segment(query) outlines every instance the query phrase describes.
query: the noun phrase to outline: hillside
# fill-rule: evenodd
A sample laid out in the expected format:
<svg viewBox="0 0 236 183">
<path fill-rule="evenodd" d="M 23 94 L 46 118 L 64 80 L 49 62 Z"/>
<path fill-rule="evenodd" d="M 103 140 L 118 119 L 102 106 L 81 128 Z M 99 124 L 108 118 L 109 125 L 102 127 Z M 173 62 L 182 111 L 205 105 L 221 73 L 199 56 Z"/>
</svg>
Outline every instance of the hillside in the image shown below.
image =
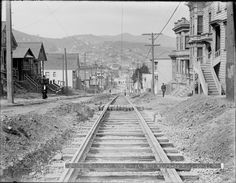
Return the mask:
<svg viewBox="0 0 236 183">
<path fill-rule="evenodd" d="M 64 52 L 64 48 L 67 48 L 67 52 L 73 52 L 80 53 L 80 59 L 84 60 L 82 53 L 87 52 L 86 59 L 87 62 L 102 62 L 106 64 L 110 64 L 119 62 L 120 64 L 128 66 L 129 65 L 135 65 L 139 62 L 140 63 L 149 60 L 150 56 L 146 58 L 149 48 L 144 45 L 151 42 L 150 41 L 147 36 L 137 35 L 133 35 L 126 33 L 123 34 L 123 42 L 121 42 L 121 35 L 107 36 L 108 35 L 98 36 L 90 34 L 84 35 L 78 35 L 61 38 L 48 38 L 31 35 L 15 30 L 13 30 L 14 36 L 18 42 L 31 42 L 40 41 L 44 43 L 45 48 L 47 52 L 51 53 Z M 175 48 L 175 39 L 164 35 L 162 35 L 157 39 L 157 43 L 161 43 L 161 47 L 155 48 L 155 57 L 168 57 L 168 53 Z"/>
</svg>

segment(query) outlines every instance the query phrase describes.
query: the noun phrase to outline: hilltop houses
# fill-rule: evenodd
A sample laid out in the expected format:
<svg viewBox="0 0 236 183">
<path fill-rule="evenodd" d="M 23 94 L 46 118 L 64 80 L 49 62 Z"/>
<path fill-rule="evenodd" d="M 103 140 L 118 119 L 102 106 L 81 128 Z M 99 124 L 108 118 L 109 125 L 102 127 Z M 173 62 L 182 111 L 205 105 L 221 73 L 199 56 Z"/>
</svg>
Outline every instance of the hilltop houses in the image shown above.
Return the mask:
<svg viewBox="0 0 236 183">
<path fill-rule="evenodd" d="M 85 65 L 81 63 L 79 63 L 79 59 L 78 54 L 74 53 L 68 53 L 67 56 L 67 69 L 68 87 L 76 89 L 79 89 L 94 92 L 103 89 L 105 89 L 107 85 L 108 76 L 108 72 L 104 66 L 100 66 L 96 64 Z M 57 85 L 61 87 L 65 86 L 65 82 L 66 76 L 64 58 L 64 54 L 58 53 L 47 53 L 47 55 L 48 61 L 45 63 L 44 68 L 44 74 L 49 81 L 49 82 Z"/>
</svg>

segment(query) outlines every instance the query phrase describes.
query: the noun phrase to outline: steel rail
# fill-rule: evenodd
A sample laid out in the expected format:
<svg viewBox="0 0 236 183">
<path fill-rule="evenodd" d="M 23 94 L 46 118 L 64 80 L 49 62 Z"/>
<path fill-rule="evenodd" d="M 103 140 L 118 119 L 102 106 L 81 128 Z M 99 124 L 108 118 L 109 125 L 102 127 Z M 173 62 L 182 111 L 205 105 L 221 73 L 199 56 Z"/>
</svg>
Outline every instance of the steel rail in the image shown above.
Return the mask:
<svg viewBox="0 0 236 183">
<path fill-rule="evenodd" d="M 90 130 L 83 141 L 79 148 L 74 155 L 70 162 L 72 163 L 82 161 L 86 158 L 86 153 L 88 152 L 94 138 L 98 129 L 99 124 L 102 120 L 109 106 L 110 105 L 115 101 L 118 96 L 116 96 L 109 102 L 105 105 L 102 112 L 99 116 Z M 63 173 L 58 182 L 65 182 L 74 181 L 69 179 L 73 178 L 73 174 L 75 171 L 75 169 L 69 168 L 70 169 L 66 169 Z"/>
<path fill-rule="evenodd" d="M 133 108 L 140 120 L 139 120 L 141 127 L 142 128 L 146 138 L 147 138 L 149 144 L 152 148 L 155 158 L 157 162 L 171 163 L 171 162 L 164 151 L 159 143 L 152 132 L 145 120 L 141 114 L 137 109 L 131 102 L 127 97 L 125 97 L 129 103 Z M 183 182 L 179 175 L 175 169 L 168 169 L 162 168 L 160 169 L 163 175 L 166 182 L 171 183 L 179 183 Z"/>
</svg>

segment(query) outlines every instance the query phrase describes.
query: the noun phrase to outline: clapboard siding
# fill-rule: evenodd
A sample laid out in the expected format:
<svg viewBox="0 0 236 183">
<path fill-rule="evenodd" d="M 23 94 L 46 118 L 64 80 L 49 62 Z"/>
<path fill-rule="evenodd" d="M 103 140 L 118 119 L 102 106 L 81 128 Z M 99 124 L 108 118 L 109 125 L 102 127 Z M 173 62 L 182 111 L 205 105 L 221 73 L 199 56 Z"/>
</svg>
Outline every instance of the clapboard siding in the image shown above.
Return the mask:
<svg viewBox="0 0 236 183">
<path fill-rule="evenodd" d="M 225 90 L 225 86 L 226 80 L 225 82 L 226 74 L 226 49 L 225 45 L 226 41 L 226 26 L 227 26 L 224 22 L 228 21 L 227 20 L 227 15 L 226 2 L 192 2 L 190 9 L 190 17 L 192 18 L 192 22 L 189 22 L 194 24 L 194 26 L 192 25 L 190 29 L 194 29 L 194 35 L 198 34 L 197 33 L 197 16 L 199 15 L 203 15 L 203 33 L 209 33 L 209 25 L 210 27 L 209 20 L 209 13 L 211 13 L 211 19 L 210 21 L 213 21 L 218 22 L 216 23 L 220 25 L 220 56 L 216 58 L 215 57 L 215 53 L 216 35 L 215 30 L 212 26 L 211 30 L 212 36 L 212 41 L 210 41 L 212 54 L 212 59 L 220 59 L 220 68 L 218 77 L 221 84 L 224 90 Z M 197 53 L 197 47 L 199 46 L 203 46 L 201 42 L 196 43 L 198 44 L 192 45 L 193 52 L 190 52 L 190 62 L 194 62 L 194 54 L 196 57 Z M 208 52 L 205 44 L 203 51 L 206 52 L 202 54 L 206 57 L 207 57 Z M 192 30 L 189 31 L 192 32 Z M 213 61 L 215 64 L 214 60 Z"/>
<path fill-rule="evenodd" d="M 218 2 L 213 2 L 211 5 L 212 13 L 212 20 L 218 20 L 216 19 L 222 20 L 226 18 L 227 16 L 226 6 L 226 2 L 219 2 L 220 3 L 220 7 L 218 11 Z"/>
</svg>

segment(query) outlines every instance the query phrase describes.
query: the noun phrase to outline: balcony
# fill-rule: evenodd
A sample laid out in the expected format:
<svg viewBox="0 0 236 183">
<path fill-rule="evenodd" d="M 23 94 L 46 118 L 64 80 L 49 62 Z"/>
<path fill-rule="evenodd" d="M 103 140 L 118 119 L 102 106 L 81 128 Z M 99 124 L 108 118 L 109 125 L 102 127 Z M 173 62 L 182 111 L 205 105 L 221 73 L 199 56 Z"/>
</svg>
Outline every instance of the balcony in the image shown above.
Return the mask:
<svg viewBox="0 0 236 183">
<path fill-rule="evenodd" d="M 189 51 L 190 50 L 174 50 L 168 55 L 172 58 L 181 57 L 188 57 L 185 59 L 188 59 L 190 54 Z"/>
<path fill-rule="evenodd" d="M 205 34 L 198 35 L 190 36 L 190 42 L 189 40 L 190 45 L 192 43 L 209 43 L 213 40 L 212 35 L 212 33 L 203 33 Z"/>
</svg>

